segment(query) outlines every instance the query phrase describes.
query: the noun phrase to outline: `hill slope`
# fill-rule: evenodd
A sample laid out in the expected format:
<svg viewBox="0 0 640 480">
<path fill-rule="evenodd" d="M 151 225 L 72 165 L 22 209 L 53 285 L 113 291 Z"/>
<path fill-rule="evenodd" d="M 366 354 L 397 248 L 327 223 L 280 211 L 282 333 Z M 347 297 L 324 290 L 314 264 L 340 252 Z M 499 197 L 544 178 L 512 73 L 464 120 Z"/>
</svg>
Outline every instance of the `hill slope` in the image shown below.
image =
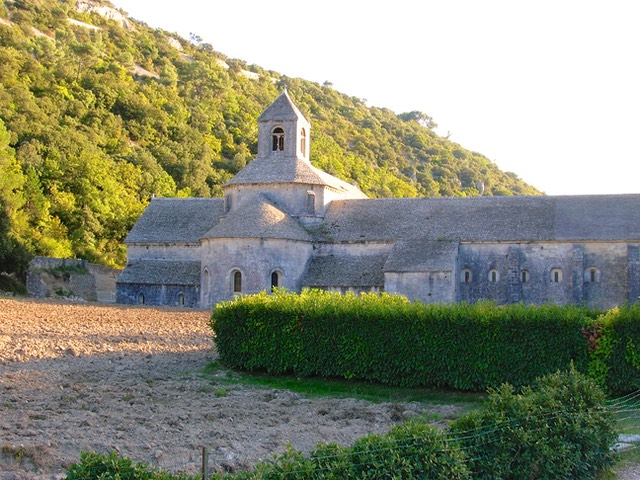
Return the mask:
<svg viewBox="0 0 640 480">
<path fill-rule="evenodd" d="M 434 134 L 432 119 L 421 112 L 395 113 L 387 109 L 368 107 L 362 100 L 341 94 L 329 86 L 292 78 L 226 57 L 205 44 L 194 44 L 165 31 L 153 29 L 128 18 L 105 1 L 6 0 L 0 7 L 0 181 L 0 270 L 21 271 L 29 255 L 74 256 L 107 265 L 122 265 L 126 256 L 122 241 L 152 196 L 219 196 L 223 184 L 253 158 L 256 150 L 258 114 L 285 88 L 312 124 L 312 163 L 323 170 L 360 186 L 369 196 L 436 196 L 536 194 L 540 193 L 510 173 L 501 172 L 489 159 Z"/>
</svg>

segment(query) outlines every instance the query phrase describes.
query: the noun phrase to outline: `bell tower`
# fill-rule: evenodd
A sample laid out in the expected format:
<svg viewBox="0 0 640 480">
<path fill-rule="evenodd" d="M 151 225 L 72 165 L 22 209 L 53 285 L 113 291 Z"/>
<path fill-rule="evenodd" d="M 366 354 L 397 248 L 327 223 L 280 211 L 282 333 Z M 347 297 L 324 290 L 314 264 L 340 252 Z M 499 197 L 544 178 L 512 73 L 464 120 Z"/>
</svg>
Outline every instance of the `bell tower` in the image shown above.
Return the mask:
<svg viewBox="0 0 640 480">
<path fill-rule="evenodd" d="M 258 157 L 269 157 L 296 158 L 310 164 L 309 156 L 310 144 L 310 124 L 291 100 L 285 89 L 282 94 L 266 109 L 258 119 Z"/>
</svg>

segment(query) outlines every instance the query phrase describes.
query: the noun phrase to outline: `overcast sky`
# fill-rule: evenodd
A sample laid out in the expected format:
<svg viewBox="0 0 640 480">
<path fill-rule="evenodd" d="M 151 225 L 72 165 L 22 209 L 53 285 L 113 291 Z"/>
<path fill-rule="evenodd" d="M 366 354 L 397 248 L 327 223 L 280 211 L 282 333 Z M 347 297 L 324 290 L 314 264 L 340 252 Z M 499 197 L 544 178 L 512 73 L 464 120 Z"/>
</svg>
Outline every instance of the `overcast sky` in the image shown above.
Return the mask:
<svg viewBox="0 0 640 480">
<path fill-rule="evenodd" d="M 633 0 L 518 0 L 397 0 L 389 1 L 329 0 L 305 1 L 225 0 L 111 0 L 133 18 L 188 38 L 192 31 L 219 52 L 280 73 L 321 83 L 329 80 L 337 91 L 367 100 L 370 106 L 386 107 L 398 113 L 417 109 L 432 117 L 439 126 L 436 132 L 469 149 L 484 154 L 503 170 L 511 172 L 548 194 L 640 193 L 640 2 Z"/>
</svg>

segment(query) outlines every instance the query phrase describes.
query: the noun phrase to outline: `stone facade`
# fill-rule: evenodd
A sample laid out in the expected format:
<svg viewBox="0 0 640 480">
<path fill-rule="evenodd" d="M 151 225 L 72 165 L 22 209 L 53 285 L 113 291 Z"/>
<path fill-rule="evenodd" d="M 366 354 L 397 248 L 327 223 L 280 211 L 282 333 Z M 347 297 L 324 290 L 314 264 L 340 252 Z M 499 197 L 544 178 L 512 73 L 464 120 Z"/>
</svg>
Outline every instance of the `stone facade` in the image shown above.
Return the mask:
<svg viewBox="0 0 640 480">
<path fill-rule="evenodd" d="M 310 125 L 285 92 L 258 118 L 258 156 L 225 185 L 223 199 L 154 199 L 127 237 L 128 265 L 118 280 L 117 302 L 209 307 L 240 294 L 252 294 L 278 286 L 295 292 L 307 287 L 346 292 L 391 292 L 428 303 L 475 302 L 484 298 L 502 304 L 514 303 L 537 304 L 549 303 L 586 305 L 603 309 L 638 300 L 640 293 L 640 195 L 626 195 L 393 199 L 368 199 L 358 188 L 313 167 L 309 160 Z"/>
<path fill-rule="evenodd" d="M 81 298 L 88 301 L 96 301 L 106 303 L 115 303 L 116 281 L 120 274 L 120 270 L 96 265 L 80 259 L 63 259 L 47 257 L 35 257 L 30 263 L 26 281 L 26 285 L 29 295 L 39 298 L 58 297 L 72 297 Z"/>
</svg>

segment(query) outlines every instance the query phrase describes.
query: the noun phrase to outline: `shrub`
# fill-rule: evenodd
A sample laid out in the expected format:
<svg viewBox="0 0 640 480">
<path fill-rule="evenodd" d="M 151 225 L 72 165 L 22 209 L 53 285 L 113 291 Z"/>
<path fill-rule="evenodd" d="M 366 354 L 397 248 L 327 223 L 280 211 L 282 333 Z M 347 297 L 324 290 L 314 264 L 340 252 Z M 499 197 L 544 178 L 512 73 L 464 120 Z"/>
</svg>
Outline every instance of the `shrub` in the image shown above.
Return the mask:
<svg viewBox="0 0 640 480">
<path fill-rule="evenodd" d="M 351 450 L 351 455 L 354 473 L 351 478 L 366 479 L 398 478 L 408 479 L 459 480 L 471 478 L 464 456 L 458 445 L 454 443 L 442 432 L 426 424 L 419 422 L 409 422 L 394 427 L 385 436 L 370 435 L 356 441 Z"/>
<path fill-rule="evenodd" d="M 190 477 L 183 475 L 175 475 L 152 468 L 145 464 L 139 463 L 135 463 L 131 460 L 120 456 L 117 452 L 113 452 L 106 454 L 87 452 L 82 452 L 80 462 L 72 465 L 68 468 L 65 480 L 92 480 L 96 479 L 105 480 L 186 480 L 194 477 Z"/>
<path fill-rule="evenodd" d="M 592 334 L 594 340 L 591 346 L 589 373 L 598 381 L 600 385 L 612 391 L 626 393 L 640 389 L 640 303 L 613 309 L 600 316 Z"/>
<path fill-rule="evenodd" d="M 291 448 L 271 462 L 265 462 L 257 466 L 253 472 L 234 476 L 235 479 L 287 480 L 312 479 L 317 480 L 342 479 L 356 479 L 360 480 L 392 478 L 405 479 L 466 480 L 471 478 L 462 452 L 458 446 L 449 440 L 446 434 L 424 423 L 416 422 L 409 422 L 395 427 L 385 435 L 368 435 L 358 440 L 350 447 L 343 447 L 333 444 L 321 444 L 307 456 Z"/>
<path fill-rule="evenodd" d="M 612 415 L 605 406 L 605 394 L 593 380 L 578 372 L 572 365 L 568 371 L 555 373 L 539 379 L 533 387 L 525 387 L 521 394 L 516 394 L 512 386 L 505 384 L 490 392 L 490 397 L 482 410 L 465 415 L 452 423 L 452 434 L 458 438 L 469 458 L 469 463 L 474 479 L 503 479 L 507 480 L 544 479 L 583 479 L 594 478 L 597 472 L 609 464 L 612 458 L 611 449 L 617 438 Z"/>
</svg>

